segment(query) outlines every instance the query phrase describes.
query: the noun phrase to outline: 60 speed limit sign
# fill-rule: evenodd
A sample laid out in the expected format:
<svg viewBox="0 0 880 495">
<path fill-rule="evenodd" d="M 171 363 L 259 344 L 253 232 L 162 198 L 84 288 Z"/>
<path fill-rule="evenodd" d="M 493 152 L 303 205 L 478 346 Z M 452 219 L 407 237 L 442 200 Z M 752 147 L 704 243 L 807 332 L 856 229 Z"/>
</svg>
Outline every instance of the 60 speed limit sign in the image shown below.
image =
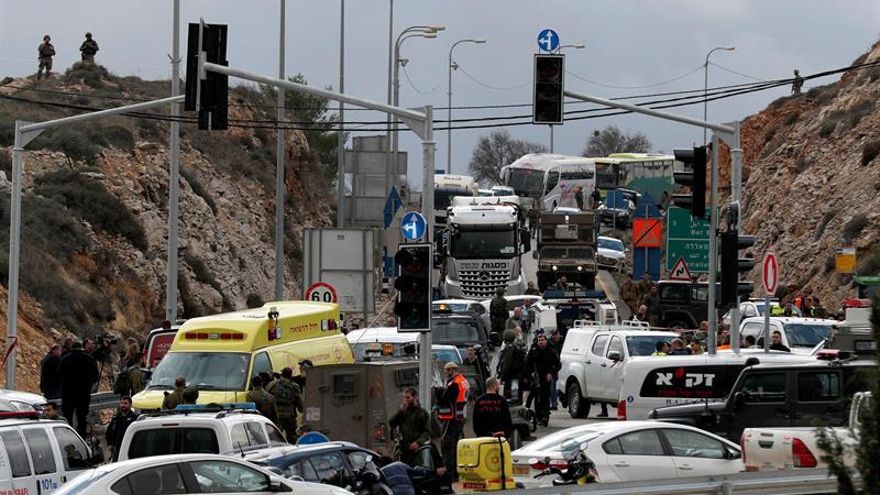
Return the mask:
<svg viewBox="0 0 880 495">
<path fill-rule="evenodd" d="M 308 287 L 305 293 L 305 299 L 308 301 L 330 303 L 338 303 L 338 298 L 336 290 L 330 284 L 323 282 L 316 282 Z"/>
</svg>

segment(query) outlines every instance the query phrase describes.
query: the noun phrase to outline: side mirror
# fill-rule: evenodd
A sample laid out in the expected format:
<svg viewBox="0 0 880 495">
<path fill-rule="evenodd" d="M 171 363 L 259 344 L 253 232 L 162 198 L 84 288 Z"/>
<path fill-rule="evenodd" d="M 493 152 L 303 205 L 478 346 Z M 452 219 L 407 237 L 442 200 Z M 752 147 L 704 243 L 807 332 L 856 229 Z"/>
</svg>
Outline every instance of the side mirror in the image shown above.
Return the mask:
<svg viewBox="0 0 880 495">
<path fill-rule="evenodd" d="M 269 492 L 290 492 L 293 490 L 284 483 L 280 477 L 274 476 L 269 476 Z"/>
<path fill-rule="evenodd" d="M 741 459 L 742 458 L 742 454 L 739 450 L 735 450 L 730 448 L 725 448 L 725 458 L 729 460 Z"/>
<path fill-rule="evenodd" d="M 618 362 L 622 360 L 622 357 L 620 353 L 616 351 L 615 351 L 608 353 L 608 358 L 613 361 Z"/>
<path fill-rule="evenodd" d="M 735 409 L 738 409 L 742 407 L 745 402 L 745 393 L 740 391 L 735 393 L 733 399 L 733 404 Z"/>
</svg>

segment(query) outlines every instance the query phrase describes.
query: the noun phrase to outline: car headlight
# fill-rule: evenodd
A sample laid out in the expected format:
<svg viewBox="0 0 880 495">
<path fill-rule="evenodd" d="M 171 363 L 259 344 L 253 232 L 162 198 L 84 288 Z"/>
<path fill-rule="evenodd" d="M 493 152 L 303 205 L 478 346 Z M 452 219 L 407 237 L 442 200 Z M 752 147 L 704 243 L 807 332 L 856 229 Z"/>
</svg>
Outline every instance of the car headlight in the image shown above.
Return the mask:
<svg viewBox="0 0 880 495">
<path fill-rule="evenodd" d="M 577 268 L 578 271 L 583 271 L 583 267 L 582 265 L 578 265 Z"/>
<path fill-rule="evenodd" d="M 552 265 L 551 268 L 553 271 L 557 271 L 558 269 L 559 268 L 555 265 Z"/>
</svg>

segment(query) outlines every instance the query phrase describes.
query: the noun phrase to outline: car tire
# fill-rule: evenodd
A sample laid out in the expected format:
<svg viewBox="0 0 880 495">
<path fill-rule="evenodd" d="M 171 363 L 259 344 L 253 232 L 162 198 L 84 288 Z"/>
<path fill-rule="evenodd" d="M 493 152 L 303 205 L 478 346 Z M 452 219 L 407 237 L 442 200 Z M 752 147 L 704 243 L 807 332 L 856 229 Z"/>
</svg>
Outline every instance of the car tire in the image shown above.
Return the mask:
<svg viewBox="0 0 880 495">
<path fill-rule="evenodd" d="M 572 382 L 567 389 L 568 407 L 570 416 L 575 419 L 582 419 L 587 417 L 590 407 L 589 401 L 582 396 L 580 387 L 577 382 Z"/>
<path fill-rule="evenodd" d="M 521 445 L 522 441 L 522 434 L 518 428 L 514 428 L 512 432 L 508 441 L 511 451 L 519 449 Z"/>
</svg>

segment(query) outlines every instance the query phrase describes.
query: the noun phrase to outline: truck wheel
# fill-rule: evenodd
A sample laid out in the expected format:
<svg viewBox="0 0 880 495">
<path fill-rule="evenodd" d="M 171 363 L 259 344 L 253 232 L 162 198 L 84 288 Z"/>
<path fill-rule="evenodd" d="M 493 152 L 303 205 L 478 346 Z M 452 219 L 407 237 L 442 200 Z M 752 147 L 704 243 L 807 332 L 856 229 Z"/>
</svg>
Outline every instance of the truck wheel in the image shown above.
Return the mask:
<svg viewBox="0 0 880 495">
<path fill-rule="evenodd" d="M 518 428 L 514 428 L 508 440 L 510 447 L 511 451 L 519 449 L 521 445 L 521 433 Z"/>
<path fill-rule="evenodd" d="M 580 387 L 577 382 L 572 382 L 567 389 L 568 407 L 570 416 L 575 419 L 582 419 L 587 417 L 590 406 L 589 401 L 582 396 Z"/>
</svg>

